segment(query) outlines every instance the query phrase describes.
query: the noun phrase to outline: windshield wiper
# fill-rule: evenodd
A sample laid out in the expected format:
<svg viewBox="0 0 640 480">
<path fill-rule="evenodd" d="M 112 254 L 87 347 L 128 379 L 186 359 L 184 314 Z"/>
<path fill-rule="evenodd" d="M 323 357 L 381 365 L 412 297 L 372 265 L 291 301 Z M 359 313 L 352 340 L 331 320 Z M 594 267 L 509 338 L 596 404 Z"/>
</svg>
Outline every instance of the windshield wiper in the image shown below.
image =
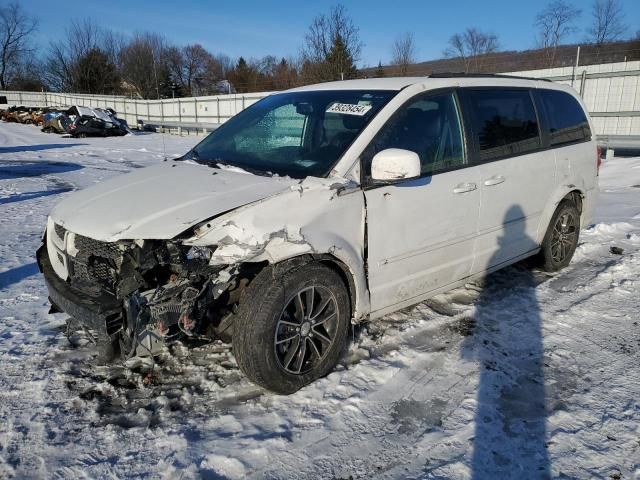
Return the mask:
<svg viewBox="0 0 640 480">
<path fill-rule="evenodd" d="M 224 169 L 224 167 L 228 167 L 230 169 L 237 169 L 254 175 L 272 177 L 273 173 L 245 166 L 242 166 L 231 163 L 218 158 L 214 159 L 202 159 L 196 150 L 193 149 L 186 154 L 183 158 L 195 161 L 196 162 L 213 168 Z"/>
<path fill-rule="evenodd" d="M 271 177 L 274 175 L 270 172 L 266 172 L 262 170 L 257 169 L 245 166 L 236 165 L 231 163 L 222 161 L 218 159 L 211 162 L 215 168 L 223 169 L 226 167 L 230 170 L 237 169 L 254 175 Z"/>
</svg>

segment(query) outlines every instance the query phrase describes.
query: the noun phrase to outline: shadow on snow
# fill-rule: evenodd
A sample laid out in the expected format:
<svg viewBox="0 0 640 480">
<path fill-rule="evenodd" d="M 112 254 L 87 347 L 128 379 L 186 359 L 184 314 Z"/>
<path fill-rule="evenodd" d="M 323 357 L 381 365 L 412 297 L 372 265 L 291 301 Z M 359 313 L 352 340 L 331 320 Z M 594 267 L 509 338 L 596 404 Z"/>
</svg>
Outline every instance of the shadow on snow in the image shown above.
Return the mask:
<svg viewBox="0 0 640 480">
<path fill-rule="evenodd" d="M 80 170 L 83 166 L 75 163 L 67 162 L 37 161 L 22 161 L 0 160 L 0 180 L 14 179 L 24 177 L 36 177 L 51 174 L 57 174 Z"/>
<path fill-rule="evenodd" d="M 462 346 L 462 357 L 479 361 L 479 383 L 477 391 L 471 472 L 473 479 L 500 478 L 550 478 L 550 464 L 546 443 L 546 422 L 547 412 L 545 395 L 544 356 L 541 315 L 536 295 L 537 280 L 531 270 L 510 268 L 506 271 L 487 276 L 476 305 L 474 334 L 466 338 Z M 511 231 L 499 239 L 499 248 L 492 258 L 499 259 L 502 250 L 514 239 L 525 237 L 524 222 L 520 231 Z M 507 217 L 525 217 L 520 207 L 513 206 Z"/>
<path fill-rule="evenodd" d="M 51 144 L 29 145 L 12 146 L 4 147 L 0 147 L 0 154 L 9 153 L 30 152 L 34 152 L 53 149 L 68 148 L 70 147 L 86 145 L 81 143 L 64 143 L 62 144 Z"/>
<path fill-rule="evenodd" d="M 0 273 L 0 290 L 17 283 L 27 278 L 35 275 L 39 273 L 38 265 L 33 261 L 32 263 L 19 266 Z"/>
</svg>

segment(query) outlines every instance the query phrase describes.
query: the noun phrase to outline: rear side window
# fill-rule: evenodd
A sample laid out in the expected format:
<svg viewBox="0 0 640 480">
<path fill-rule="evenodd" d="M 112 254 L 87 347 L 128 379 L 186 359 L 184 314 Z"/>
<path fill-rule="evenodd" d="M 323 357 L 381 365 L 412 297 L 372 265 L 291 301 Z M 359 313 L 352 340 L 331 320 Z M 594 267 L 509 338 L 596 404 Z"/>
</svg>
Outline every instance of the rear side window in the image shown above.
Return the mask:
<svg viewBox="0 0 640 480">
<path fill-rule="evenodd" d="M 555 146 L 570 143 L 585 141 L 591 139 L 591 132 L 587 118 L 583 109 L 576 99 L 566 92 L 549 90 L 539 90 L 539 96 L 545 109 L 548 121 L 550 145 Z"/>
<path fill-rule="evenodd" d="M 541 145 L 537 118 L 534 106 L 528 90 L 490 89 L 475 90 L 467 90 L 467 97 L 472 110 L 473 134 L 479 147 L 480 161 L 486 161 L 521 154 L 539 149 Z"/>
</svg>

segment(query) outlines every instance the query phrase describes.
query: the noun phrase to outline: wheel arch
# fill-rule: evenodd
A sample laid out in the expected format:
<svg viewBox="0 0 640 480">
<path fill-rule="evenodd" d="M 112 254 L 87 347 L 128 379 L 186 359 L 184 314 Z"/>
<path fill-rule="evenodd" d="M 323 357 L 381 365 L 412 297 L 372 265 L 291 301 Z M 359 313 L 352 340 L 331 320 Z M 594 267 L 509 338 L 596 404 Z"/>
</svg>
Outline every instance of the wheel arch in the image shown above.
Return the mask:
<svg viewBox="0 0 640 480">
<path fill-rule="evenodd" d="M 343 281 L 348 294 L 350 305 L 350 316 L 352 320 L 357 316 L 358 292 L 356 282 L 355 275 L 345 262 L 330 253 L 322 253 L 320 254 L 304 254 L 288 258 L 276 263 L 270 265 L 276 274 L 282 274 L 291 270 L 303 267 L 311 263 L 319 263 L 328 267 L 337 273 Z"/>
<path fill-rule="evenodd" d="M 566 200 L 570 200 L 574 202 L 581 216 L 583 212 L 583 206 L 585 195 L 584 191 L 575 185 L 567 185 L 557 191 L 555 195 L 552 197 L 544 211 L 539 224 L 537 235 L 537 243 L 539 246 L 542 242 L 554 213 L 562 201 Z"/>
</svg>

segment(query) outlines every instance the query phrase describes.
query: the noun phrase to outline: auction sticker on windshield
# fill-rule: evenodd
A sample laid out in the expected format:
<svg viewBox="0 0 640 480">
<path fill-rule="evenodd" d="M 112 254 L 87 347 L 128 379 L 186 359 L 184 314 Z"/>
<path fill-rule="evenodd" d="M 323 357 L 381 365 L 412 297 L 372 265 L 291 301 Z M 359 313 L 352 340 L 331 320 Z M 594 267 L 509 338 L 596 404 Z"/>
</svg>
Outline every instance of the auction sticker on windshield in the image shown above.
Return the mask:
<svg viewBox="0 0 640 480">
<path fill-rule="evenodd" d="M 346 104 L 342 103 L 334 103 L 325 111 L 328 113 L 332 113 L 345 114 L 352 115 L 363 116 L 373 107 L 370 105 Z"/>
</svg>

